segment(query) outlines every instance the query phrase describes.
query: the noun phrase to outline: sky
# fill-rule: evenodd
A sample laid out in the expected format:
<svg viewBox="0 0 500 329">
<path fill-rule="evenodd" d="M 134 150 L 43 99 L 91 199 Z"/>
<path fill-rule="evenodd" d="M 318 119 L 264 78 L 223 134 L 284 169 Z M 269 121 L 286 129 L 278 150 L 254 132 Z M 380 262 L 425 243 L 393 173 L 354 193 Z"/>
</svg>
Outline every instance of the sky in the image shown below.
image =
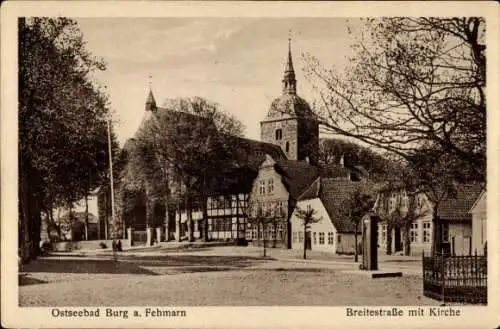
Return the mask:
<svg viewBox="0 0 500 329">
<path fill-rule="evenodd" d="M 290 34 L 298 94 L 311 104 L 314 100 L 312 88 L 303 75 L 304 61 L 302 55 L 307 54 L 314 56 L 326 67 L 334 65 L 342 67 L 350 53 L 352 38 L 347 32 L 345 19 L 341 18 L 83 18 L 77 20 L 89 50 L 97 57 L 102 57 L 107 64 L 107 70 L 96 74 L 97 81 L 107 89 L 110 99 L 115 130 L 121 145 L 136 132 L 144 113 L 144 106 L 150 82 L 156 101 L 159 106 L 168 98 L 199 96 L 218 103 L 222 109 L 235 115 L 246 127 L 246 137 L 254 139 L 260 139 L 260 122 L 265 116 L 273 99 L 280 96 L 282 79 L 288 48 L 288 39 Z"/>
</svg>

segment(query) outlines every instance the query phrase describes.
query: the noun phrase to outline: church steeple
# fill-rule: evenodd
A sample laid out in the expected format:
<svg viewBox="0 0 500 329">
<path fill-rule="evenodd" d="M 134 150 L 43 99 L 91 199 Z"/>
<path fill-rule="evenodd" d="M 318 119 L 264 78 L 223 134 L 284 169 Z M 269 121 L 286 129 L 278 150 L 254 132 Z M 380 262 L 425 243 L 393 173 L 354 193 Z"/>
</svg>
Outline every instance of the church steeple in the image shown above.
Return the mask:
<svg viewBox="0 0 500 329">
<path fill-rule="evenodd" d="M 286 61 L 284 76 L 282 81 L 283 85 L 283 94 L 291 94 L 295 95 L 296 93 L 296 82 L 291 52 L 291 38 L 289 35 L 288 44 L 288 52 L 287 63 Z"/>
<path fill-rule="evenodd" d="M 149 94 L 148 94 L 145 106 L 145 110 L 148 111 L 155 111 L 157 108 L 154 96 L 153 97 L 152 89 L 151 84 L 152 86 L 151 79 L 153 77 L 149 76 L 150 79 L 149 84 Z"/>
</svg>

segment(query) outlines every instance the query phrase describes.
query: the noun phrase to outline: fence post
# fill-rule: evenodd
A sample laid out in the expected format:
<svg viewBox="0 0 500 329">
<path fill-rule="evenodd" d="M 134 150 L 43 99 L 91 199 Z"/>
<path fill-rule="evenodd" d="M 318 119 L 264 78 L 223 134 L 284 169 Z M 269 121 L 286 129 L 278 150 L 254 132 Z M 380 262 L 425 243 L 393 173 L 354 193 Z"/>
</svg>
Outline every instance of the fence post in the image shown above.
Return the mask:
<svg viewBox="0 0 500 329">
<path fill-rule="evenodd" d="M 441 264 L 441 291 L 443 305 L 445 302 L 445 265 L 444 254 L 442 251 L 440 256 Z"/>
</svg>

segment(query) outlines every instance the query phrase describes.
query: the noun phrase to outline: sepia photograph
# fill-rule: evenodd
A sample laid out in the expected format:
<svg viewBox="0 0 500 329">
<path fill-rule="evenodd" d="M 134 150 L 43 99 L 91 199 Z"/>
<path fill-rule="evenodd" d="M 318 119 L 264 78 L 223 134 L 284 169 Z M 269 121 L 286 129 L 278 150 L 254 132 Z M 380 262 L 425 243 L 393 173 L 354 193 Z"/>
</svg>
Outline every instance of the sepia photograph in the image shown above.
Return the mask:
<svg viewBox="0 0 500 329">
<path fill-rule="evenodd" d="M 1 251 L 18 260 L 9 284 L 18 298 L 12 302 L 19 312 L 36 309 L 54 320 L 101 318 L 120 320 L 118 326 L 132 326 L 128 320 L 189 319 L 192 307 L 340 307 L 338 314 L 349 326 L 349 319 L 452 318 L 457 322 L 470 309 L 485 313 L 498 302 L 490 283 L 498 278 L 498 247 L 487 244 L 499 227 L 486 202 L 492 179 L 486 167 L 492 146 L 487 124 L 491 101 L 486 82 L 499 82 L 487 76 L 487 54 L 499 44 L 488 45 L 489 22 L 498 33 L 498 21 L 479 15 L 442 15 L 444 11 L 435 15 L 337 15 L 332 17 L 229 15 L 122 16 L 107 15 L 20 15 L 15 18 L 16 78 L 14 112 L 17 136 L 14 179 L 15 187 L 9 234 L 17 237 L 17 245 Z M 2 234 L 6 234 L 5 217 L 2 212 Z M 331 319 L 322 325 L 335 327 Z"/>
</svg>

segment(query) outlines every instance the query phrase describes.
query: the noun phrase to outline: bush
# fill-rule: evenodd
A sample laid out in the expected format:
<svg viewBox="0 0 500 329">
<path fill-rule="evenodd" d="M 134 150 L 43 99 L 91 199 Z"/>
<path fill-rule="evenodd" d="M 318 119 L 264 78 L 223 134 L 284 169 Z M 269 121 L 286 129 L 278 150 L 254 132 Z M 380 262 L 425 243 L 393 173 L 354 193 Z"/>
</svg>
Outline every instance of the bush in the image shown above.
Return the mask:
<svg viewBox="0 0 500 329">
<path fill-rule="evenodd" d="M 99 245 L 101 249 L 107 249 L 107 246 L 104 242 L 100 242 Z"/>
</svg>

